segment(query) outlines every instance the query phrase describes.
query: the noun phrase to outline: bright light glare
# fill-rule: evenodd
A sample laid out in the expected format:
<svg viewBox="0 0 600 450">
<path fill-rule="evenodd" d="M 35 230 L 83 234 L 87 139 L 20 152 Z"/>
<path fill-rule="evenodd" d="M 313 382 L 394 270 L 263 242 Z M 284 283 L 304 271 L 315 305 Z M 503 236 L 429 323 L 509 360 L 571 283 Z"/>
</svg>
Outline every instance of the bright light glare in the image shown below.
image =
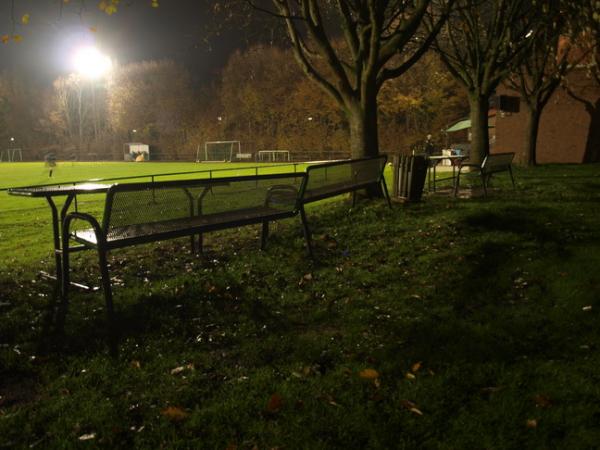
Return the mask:
<svg viewBox="0 0 600 450">
<path fill-rule="evenodd" d="M 100 78 L 110 71 L 112 67 L 112 61 L 107 56 L 102 54 L 99 50 L 93 47 L 86 47 L 78 50 L 75 54 L 73 60 L 74 67 L 79 74 L 87 78 L 94 79 Z"/>
</svg>

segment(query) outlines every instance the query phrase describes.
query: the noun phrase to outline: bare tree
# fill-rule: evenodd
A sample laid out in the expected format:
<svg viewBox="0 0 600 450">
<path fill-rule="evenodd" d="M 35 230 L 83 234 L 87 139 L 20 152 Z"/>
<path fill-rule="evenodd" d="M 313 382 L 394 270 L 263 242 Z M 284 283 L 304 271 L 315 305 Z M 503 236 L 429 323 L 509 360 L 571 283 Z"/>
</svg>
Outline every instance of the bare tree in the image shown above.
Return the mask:
<svg viewBox="0 0 600 450">
<path fill-rule="evenodd" d="M 359 157 L 379 154 L 377 97 L 385 81 L 401 76 L 426 52 L 446 19 L 448 9 L 456 0 L 344 0 L 328 1 L 306 0 L 270 0 L 274 9 L 267 9 L 264 2 L 252 5 L 284 21 L 295 57 L 307 76 L 332 97 L 345 113 L 349 124 L 351 153 L 353 157 Z M 430 28 L 426 29 L 422 26 L 424 16 L 428 11 L 433 18 Z"/>
<path fill-rule="evenodd" d="M 575 20 L 581 25 L 581 31 L 572 37 L 578 47 L 578 51 L 585 52 L 585 57 L 579 62 L 579 66 L 586 70 L 588 78 L 591 82 L 587 86 L 588 90 L 594 86 L 600 86 L 600 2 L 593 0 L 574 1 L 571 5 Z M 562 85 L 572 98 L 582 103 L 590 118 L 590 125 L 584 157 L 584 162 L 600 162 L 600 99 L 583 94 L 587 89 L 577 89 L 565 78 Z"/>
<path fill-rule="evenodd" d="M 527 122 L 526 164 L 530 166 L 537 164 L 537 141 L 540 118 L 544 108 L 569 71 L 590 58 L 594 50 L 580 38 L 585 35 L 585 20 L 581 20 L 586 1 L 591 5 L 591 0 L 539 0 L 535 5 L 540 20 L 535 33 L 531 37 L 531 47 L 522 63 L 516 67 L 512 76 L 507 79 L 506 84 L 519 93 L 526 106 L 528 118 Z"/>
<path fill-rule="evenodd" d="M 488 112 L 490 98 L 501 81 L 505 79 L 515 67 L 519 65 L 529 49 L 534 25 L 537 18 L 531 0 L 458 0 L 455 8 L 441 33 L 437 37 L 434 47 L 450 72 L 466 89 L 469 99 L 472 139 L 470 159 L 475 163 L 480 163 L 489 152 Z"/>
</svg>

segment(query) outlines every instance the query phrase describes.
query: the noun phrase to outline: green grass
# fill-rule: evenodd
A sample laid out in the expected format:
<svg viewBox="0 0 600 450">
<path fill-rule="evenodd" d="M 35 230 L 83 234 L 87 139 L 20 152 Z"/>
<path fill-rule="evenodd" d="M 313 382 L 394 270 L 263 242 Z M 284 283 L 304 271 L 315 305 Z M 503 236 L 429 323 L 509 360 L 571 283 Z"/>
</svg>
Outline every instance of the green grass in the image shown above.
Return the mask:
<svg viewBox="0 0 600 450">
<path fill-rule="evenodd" d="M 257 226 L 209 234 L 204 258 L 189 254 L 186 239 L 113 252 L 111 264 L 120 335 L 118 356 L 112 358 L 107 351 L 102 294 L 73 293 L 62 333 L 47 308 L 55 299 L 51 285 L 35 277 L 38 269 L 51 269 L 48 206 L 0 194 L 0 448 L 76 448 L 80 447 L 127 448 L 411 448 L 452 449 L 597 448 L 600 437 L 599 312 L 600 220 L 600 166 L 582 166 L 548 166 L 516 172 L 517 190 L 513 191 L 501 174 L 489 198 L 455 199 L 442 195 L 426 196 L 422 203 L 388 209 L 383 201 L 363 201 L 352 210 L 344 199 L 313 205 L 307 214 L 315 235 L 317 263 L 306 258 L 298 218 L 275 224 L 267 251 L 260 252 Z M 96 283 L 98 274 L 94 253 L 75 255 L 76 278 Z M 375 380 L 359 376 L 367 368 L 378 371 Z"/>
</svg>

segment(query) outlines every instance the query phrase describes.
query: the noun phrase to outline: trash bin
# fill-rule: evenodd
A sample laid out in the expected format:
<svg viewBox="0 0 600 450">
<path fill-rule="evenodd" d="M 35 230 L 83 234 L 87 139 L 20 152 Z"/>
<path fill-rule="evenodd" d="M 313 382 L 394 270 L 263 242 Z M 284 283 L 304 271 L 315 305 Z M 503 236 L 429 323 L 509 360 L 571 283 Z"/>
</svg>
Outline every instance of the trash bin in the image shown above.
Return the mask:
<svg viewBox="0 0 600 450">
<path fill-rule="evenodd" d="M 393 184 L 393 197 L 394 197 L 406 202 L 416 202 L 420 201 L 423 192 L 428 166 L 427 156 L 423 155 L 396 155 L 393 159 L 393 167 L 394 171 Z"/>
</svg>

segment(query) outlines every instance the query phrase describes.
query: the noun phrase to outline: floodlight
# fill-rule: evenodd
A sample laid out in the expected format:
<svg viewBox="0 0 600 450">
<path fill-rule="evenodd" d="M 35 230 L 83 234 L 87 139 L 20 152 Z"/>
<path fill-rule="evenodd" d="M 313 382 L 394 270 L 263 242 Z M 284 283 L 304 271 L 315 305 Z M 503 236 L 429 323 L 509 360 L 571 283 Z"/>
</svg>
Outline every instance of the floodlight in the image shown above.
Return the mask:
<svg viewBox="0 0 600 450">
<path fill-rule="evenodd" d="M 72 61 L 77 72 L 85 78 L 94 79 L 100 78 L 110 71 L 112 67 L 112 62 L 109 58 L 94 47 L 84 47 L 77 50 Z"/>
</svg>

